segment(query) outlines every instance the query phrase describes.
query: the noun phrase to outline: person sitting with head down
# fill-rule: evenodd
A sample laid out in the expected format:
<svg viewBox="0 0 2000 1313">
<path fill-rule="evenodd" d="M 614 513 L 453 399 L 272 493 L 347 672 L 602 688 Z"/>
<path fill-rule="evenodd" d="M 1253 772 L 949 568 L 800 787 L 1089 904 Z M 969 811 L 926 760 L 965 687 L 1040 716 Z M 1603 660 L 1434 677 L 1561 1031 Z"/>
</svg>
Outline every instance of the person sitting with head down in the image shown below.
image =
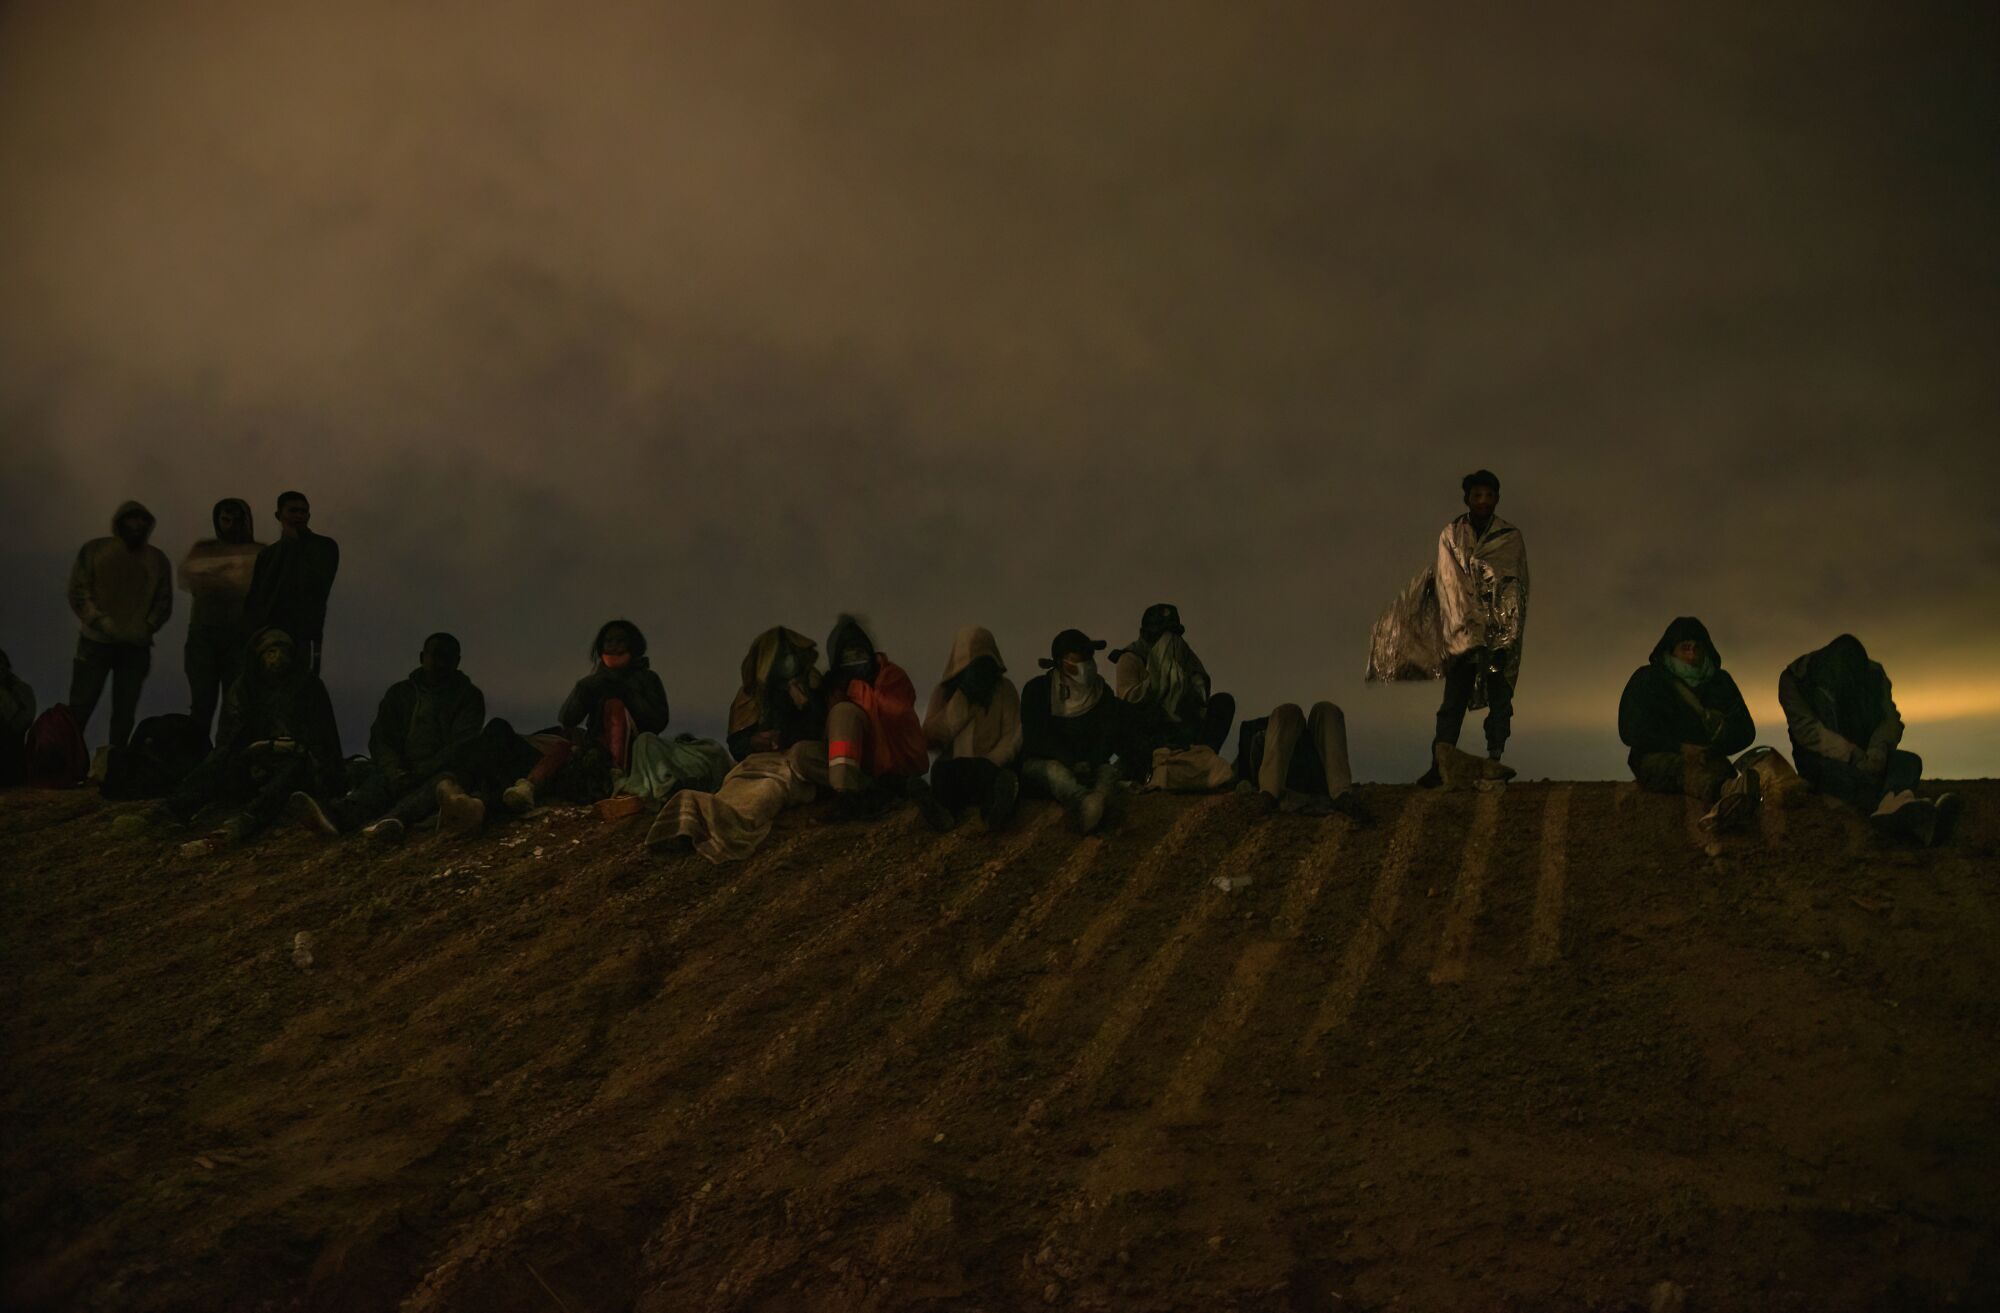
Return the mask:
<svg viewBox="0 0 2000 1313">
<path fill-rule="evenodd" d="M 1915 793 L 1922 774 L 1922 758 L 1900 747 L 1905 728 L 1883 667 L 1872 660 L 1859 640 L 1844 633 L 1820 650 L 1799 657 L 1781 674 L 1778 693 L 1786 717 L 1798 773 L 1815 788 L 1868 814 L 1878 833 L 1927 845 L 1948 841 L 1962 810 L 1962 798 L 1947 792 L 1933 801 Z"/>
<path fill-rule="evenodd" d="M 941 682 L 933 689 L 922 725 L 928 744 L 940 754 L 930 770 L 931 791 L 952 822 L 963 808 L 979 806 L 989 831 L 1003 828 L 1014 813 L 1020 786 L 1014 767 L 1019 758 L 1023 734 L 1019 691 L 1010 679 L 993 635 L 984 627 L 968 626 L 957 631 Z"/>
<path fill-rule="evenodd" d="M 1039 662 L 1046 672 L 1029 681 L 1021 692 L 1023 744 L 1021 778 L 1030 793 L 1062 802 L 1075 829 L 1086 835 L 1101 826 L 1122 773 L 1114 759 L 1126 731 L 1120 701 L 1110 692 L 1098 670 L 1095 653 L 1108 646 L 1076 629 L 1065 629 L 1052 640 L 1050 657 Z"/>
<path fill-rule="evenodd" d="M 1704 824 L 1720 832 L 1741 828 L 1757 814 L 1760 797 L 1757 771 L 1738 769 L 1732 758 L 1752 745 L 1756 729 L 1740 691 L 1726 670 L 1703 623 L 1692 616 L 1674 619 L 1651 651 L 1648 663 L 1633 672 L 1620 699 L 1618 718 L 1621 741 L 1629 748 L 1628 763 L 1639 785 L 1650 791 L 1681 794 L 1714 805 Z"/>
</svg>

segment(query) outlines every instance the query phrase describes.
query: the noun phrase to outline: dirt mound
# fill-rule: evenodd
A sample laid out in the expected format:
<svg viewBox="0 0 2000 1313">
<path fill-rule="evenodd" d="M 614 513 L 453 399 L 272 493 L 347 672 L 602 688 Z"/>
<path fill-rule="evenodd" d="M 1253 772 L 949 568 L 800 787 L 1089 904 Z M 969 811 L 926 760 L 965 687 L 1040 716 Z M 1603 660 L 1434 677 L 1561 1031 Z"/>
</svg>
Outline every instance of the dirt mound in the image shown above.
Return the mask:
<svg viewBox="0 0 2000 1313">
<path fill-rule="evenodd" d="M 755 861 L 731 869 L 643 854 L 640 822 L 555 810 L 458 845 L 422 838 L 392 854 L 288 832 L 199 863 L 181 860 L 169 835 L 113 831 L 117 808 L 80 793 L 0 795 L 9 1020 L 4 1149 L 7 1308 L 444 1310 L 1073 1308 L 1638 1309 L 1668 1280 L 1699 1310 L 1964 1308 L 2000 1297 L 2000 786 L 1979 782 L 1955 845 L 1922 853 L 1882 849 L 1856 819 L 1812 802 L 1707 855 L 1684 803 L 1607 784 L 1518 784 L 1492 794 L 1370 790 L 1378 824 L 1264 814 L 1238 798 L 1139 797 L 1113 834 L 1079 841 L 1049 807 L 1026 806 L 1010 833 L 931 835 L 909 813 L 865 826 L 794 812 Z"/>
</svg>

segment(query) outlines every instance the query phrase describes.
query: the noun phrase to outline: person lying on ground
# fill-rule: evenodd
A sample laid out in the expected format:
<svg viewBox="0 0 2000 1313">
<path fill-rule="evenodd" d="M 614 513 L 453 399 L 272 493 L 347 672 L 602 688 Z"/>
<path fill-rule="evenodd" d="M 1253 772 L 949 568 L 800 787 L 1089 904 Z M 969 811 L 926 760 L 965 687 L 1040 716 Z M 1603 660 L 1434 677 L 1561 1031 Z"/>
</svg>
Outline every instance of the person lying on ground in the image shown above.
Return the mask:
<svg viewBox="0 0 2000 1313">
<path fill-rule="evenodd" d="M 244 607 L 263 545 L 254 539 L 252 512 L 246 500 L 225 497 L 211 509 L 215 537 L 196 541 L 178 568 L 179 587 L 190 594 L 191 606 L 183 652 L 184 668 L 190 691 L 190 714 L 204 736 L 212 734 L 221 696 L 240 672 L 251 633 Z"/>
<path fill-rule="evenodd" d="M 1264 719 L 1243 722 L 1237 762 L 1238 778 L 1255 784 L 1259 803 L 1268 809 L 1310 815 L 1338 813 L 1364 825 L 1374 818 L 1354 787 L 1343 711 L 1330 701 L 1318 701 L 1306 713 L 1295 703 L 1280 704 Z"/>
<path fill-rule="evenodd" d="M 822 688 L 826 710 L 824 743 L 802 742 L 791 749 L 799 766 L 814 785 L 830 792 L 849 816 L 876 815 L 902 797 L 916 802 L 934 828 L 949 829 L 954 818 L 935 799 L 924 777 L 930 765 L 928 745 L 915 710 L 915 687 L 906 672 L 876 648 L 858 619 L 843 613 L 828 636 L 829 671 Z"/>
<path fill-rule="evenodd" d="M 1053 798 L 1063 804 L 1075 829 L 1087 835 L 1104 822 L 1107 806 L 1115 804 L 1121 771 L 1114 758 L 1127 736 L 1122 704 L 1111 692 L 1097 669 L 1096 654 L 1108 645 L 1072 628 L 1059 632 L 1051 642 L 1051 656 L 1037 663 L 1045 670 L 1021 690 L 1022 730 L 1021 781 L 1030 795 Z"/>
<path fill-rule="evenodd" d="M 156 518 L 138 501 L 126 501 L 113 514 L 110 535 L 89 540 L 78 552 L 68 578 L 68 599 L 80 627 L 68 699 L 69 710 L 80 732 L 86 731 L 108 679 L 113 687 L 109 745 L 123 748 L 132 732 L 143 685 L 149 671 L 154 637 L 171 616 L 173 601 L 173 567 L 164 553 L 149 542 Z"/>
<path fill-rule="evenodd" d="M 981 626 L 965 626 L 956 633 L 941 681 L 931 693 L 922 726 L 928 744 L 940 754 L 930 769 L 931 791 L 955 825 L 958 812 L 977 805 L 989 830 L 1002 829 L 1012 817 L 1021 787 L 1015 766 L 1020 756 L 1023 734 L 1019 691 L 1005 675 L 1006 668 L 992 633 Z"/>
<path fill-rule="evenodd" d="M 214 749 L 200 767 L 187 776 L 159 808 L 162 816 L 185 825 L 212 804 L 237 807 L 213 836 L 222 842 L 252 838 L 275 819 L 295 791 L 326 799 L 340 793 L 345 777 L 337 723 L 324 685 L 297 655 L 291 638 L 281 630 L 264 629 L 252 639 L 250 660 L 225 696 Z"/>
<path fill-rule="evenodd" d="M 287 490 L 277 500 L 276 515 L 281 530 L 279 539 L 258 553 L 244 607 L 249 628 L 256 630 L 274 626 L 291 635 L 301 658 L 315 676 L 321 673 L 325 622 L 332 588 L 341 560 L 336 540 L 310 530 L 311 507 L 303 493 Z"/>
<path fill-rule="evenodd" d="M 541 753 L 531 769 L 503 791 L 503 805 L 516 815 L 530 811 L 544 794 L 587 804 L 613 795 L 616 777 L 630 768 L 633 742 L 640 733 L 661 734 L 670 722 L 670 709 L 663 681 L 650 667 L 645 636 L 634 623 L 619 618 L 601 625 L 590 646 L 590 672 L 577 682 L 559 710 L 559 729 L 531 738 Z"/>
<path fill-rule="evenodd" d="M 433 633 L 424 642 L 416 669 L 384 693 L 370 732 L 370 757 L 349 767 L 347 793 L 325 805 L 304 790 L 293 795 L 289 804 L 294 819 L 330 835 L 359 830 L 378 842 L 399 842 L 410 827 L 437 814 L 440 831 L 449 836 L 475 831 L 500 804 L 502 790 L 536 765 L 541 755 L 503 719 L 486 720 L 484 694 L 460 668 L 461 646 L 453 634 Z"/>
<path fill-rule="evenodd" d="M 1934 801 L 1916 794 L 1922 771 L 1921 757 L 1900 747 L 1905 727 L 1893 698 L 1889 678 L 1855 637 L 1844 633 L 1823 648 L 1797 658 L 1781 675 L 1777 694 L 1786 717 L 1798 772 L 1817 790 L 1865 812 L 1879 833 L 1928 845 L 1948 841 L 1962 809 L 1962 799 L 1947 792 Z"/>
<path fill-rule="evenodd" d="M 1138 638 L 1124 648 L 1111 652 L 1117 697 L 1129 707 L 1124 716 L 1131 739 L 1124 755 L 1135 761 L 1149 760 L 1154 749 L 1204 746 L 1219 752 L 1234 726 L 1236 706 L 1232 695 L 1212 692 L 1210 674 L 1184 638 L 1185 630 L 1175 604 L 1157 603 L 1143 613 Z"/>
<path fill-rule="evenodd" d="M 1618 722 L 1621 741 L 1629 748 L 1628 764 L 1640 786 L 1650 791 L 1682 794 L 1713 806 L 1704 823 L 1723 833 L 1747 825 L 1760 807 L 1759 776 L 1754 770 L 1739 770 L 1733 759 L 1753 744 L 1756 727 L 1736 683 L 1723 666 L 1707 629 L 1697 617 L 1674 618 L 1650 653 L 1648 663 L 1632 672 L 1619 703 Z"/>
</svg>

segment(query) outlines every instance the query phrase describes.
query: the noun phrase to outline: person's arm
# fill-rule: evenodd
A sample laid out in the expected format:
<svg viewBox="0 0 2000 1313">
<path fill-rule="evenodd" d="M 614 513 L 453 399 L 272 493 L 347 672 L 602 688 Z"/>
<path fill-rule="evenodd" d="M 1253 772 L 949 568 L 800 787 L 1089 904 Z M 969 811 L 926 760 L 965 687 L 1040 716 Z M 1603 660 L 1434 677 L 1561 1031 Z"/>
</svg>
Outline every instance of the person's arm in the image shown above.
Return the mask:
<svg viewBox="0 0 2000 1313">
<path fill-rule="evenodd" d="M 1621 695 L 1618 711 L 1618 724 L 1620 740 L 1628 748 L 1641 752 L 1655 750 L 1656 734 L 1651 731 L 1652 719 L 1648 685 L 1650 667 L 1642 667 L 1631 675 Z"/>
<path fill-rule="evenodd" d="M 624 672 L 617 680 L 617 692 L 640 731 L 658 734 L 664 731 L 669 722 L 670 709 L 664 684 L 657 672 L 648 669 Z"/>
<path fill-rule="evenodd" d="M 1815 714 L 1809 693 L 1791 669 L 1787 668 L 1779 678 L 1779 701 L 1787 719 L 1789 734 L 1796 747 L 1834 761 L 1846 763 L 1855 761 L 1861 754 L 1853 744 L 1824 724 Z"/>
<path fill-rule="evenodd" d="M 1717 694 L 1717 709 L 1723 713 L 1723 719 L 1710 745 L 1716 751 L 1731 756 L 1748 748 L 1755 741 L 1756 731 L 1754 721 L 1741 694 L 1732 677 L 1726 671 L 1718 671 L 1713 678 L 1721 686 Z"/>
<path fill-rule="evenodd" d="M 1871 735 L 1865 755 L 1877 775 L 1886 769 L 1889 755 L 1898 747 L 1905 731 L 1905 726 L 1893 698 L 1891 683 L 1885 672 L 1882 677 L 1881 700 L 1881 719 Z"/>
<path fill-rule="evenodd" d="M 576 729 L 593 713 L 599 700 L 597 674 L 593 673 L 576 682 L 560 708 L 558 722 L 561 728 L 567 731 Z"/>
<path fill-rule="evenodd" d="M 907 673 L 898 665 L 884 659 L 880 664 L 873 686 L 878 712 L 885 722 L 890 719 L 907 717 L 914 721 L 916 696 L 914 686 Z"/>
<path fill-rule="evenodd" d="M 409 685 L 405 682 L 390 686 L 380 702 L 369 733 L 369 754 L 394 787 L 399 787 L 413 778 L 413 766 L 405 750 L 407 729 L 410 716 L 409 698 L 405 692 Z"/>
<path fill-rule="evenodd" d="M 157 548 L 147 547 L 155 566 L 154 592 L 146 619 L 147 634 L 149 638 L 163 628 L 171 617 L 173 608 L 173 567 L 168 557 Z"/>
<path fill-rule="evenodd" d="M 99 633 L 105 632 L 103 622 L 105 617 L 94 601 L 94 559 L 91 545 L 87 544 L 78 553 L 73 563 L 68 582 L 68 600 L 73 612 L 86 629 Z"/>
<path fill-rule="evenodd" d="M 942 750 L 948 749 L 972 718 L 969 700 L 956 690 L 941 682 L 933 690 L 922 723 L 923 732 L 928 743 L 934 748 Z"/>
<path fill-rule="evenodd" d="M 1124 702 L 1140 703 L 1146 700 L 1150 691 L 1145 659 L 1133 651 L 1125 650 L 1120 652 L 1114 664 L 1115 693 L 1118 698 Z"/>
<path fill-rule="evenodd" d="M 1023 729 L 1020 696 L 1011 681 L 1003 679 L 995 689 L 992 706 L 1003 719 L 1004 730 L 1000 741 L 987 754 L 989 760 L 1003 766 L 1015 763 L 1021 755 L 1023 743 Z"/>
</svg>

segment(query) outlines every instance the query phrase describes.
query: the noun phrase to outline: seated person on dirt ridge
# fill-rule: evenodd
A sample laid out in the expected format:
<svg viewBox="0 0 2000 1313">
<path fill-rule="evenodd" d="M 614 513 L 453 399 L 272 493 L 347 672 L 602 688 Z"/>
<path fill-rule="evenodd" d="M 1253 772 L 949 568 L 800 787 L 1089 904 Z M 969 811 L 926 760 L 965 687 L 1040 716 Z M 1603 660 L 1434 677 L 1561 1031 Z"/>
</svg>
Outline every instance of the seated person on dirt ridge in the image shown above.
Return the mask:
<svg viewBox="0 0 2000 1313">
<path fill-rule="evenodd" d="M 1021 691 L 1023 741 L 1021 775 L 1026 790 L 1035 796 L 1050 797 L 1063 804 L 1075 829 L 1084 834 L 1093 833 L 1104 820 L 1108 806 L 1116 805 L 1120 768 L 1113 759 L 1125 737 L 1124 704 L 1113 695 L 1098 671 L 1095 654 L 1108 645 L 1072 628 L 1060 632 L 1051 642 L 1051 656 L 1037 662 L 1046 672 L 1029 681 Z"/>
<path fill-rule="evenodd" d="M 1004 828 L 1015 810 L 1020 784 L 1015 769 L 1023 743 L 1019 692 L 1009 678 L 994 636 L 984 627 L 966 626 L 957 631 L 942 679 L 931 693 L 922 726 L 927 741 L 940 755 L 929 771 L 932 793 L 953 823 L 965 807 L 979 806 L 989 831 Z"/>
<path fill-rule="evenodd" d="M 1131 739 L 1126 755 L 1135 763 L 1148 761 L 1154 748 L 1205 746 L 1219 752 L 1234 726 L 1236 706 L 1232 695 L 1212 692 L 1209 674 L 1186 640 L 1176 605 L 1158 602 L 1143 612 L 1138 639 L 1108 655 L 1114 666 L 1116 695 L 1131 708 L 1124 713 Z"/>
<path fill-rule="evenodd" d="M 331 835 L 361 829 L 372 840 L 393 843 L 403 838 L 408 827 L 437 814 L 441 833 L 456 835 L 476 830 L 499 804 L 501 790 L 539 762 L 540 754 L 503 720 L 486 721 L 484 695 L 459 667 L 462 649 L 453 634 L 435 632 L 424 641 L 417 668 L 387 691 L 380 702 L 369 736 L 370 757 L 349 770 L 350 787 L 344 796 L 323 805 L 308 792 L 294 793 L 289 806 L 296 820 Z"/>
<path fill-rule="evenodd" d="M 640 733 L 660 734 L 669 724 L 670 709 L 663 681 L 650 667 L 645 636 L 632 621 L 617 619 L 602 624 L 590 647 L 591 671 L 577 682 L 560 708 L 558 735 L 538 735 L 532 740 L 543 753 L 530 771 L 503 792 L 503 805 L 517 815 L 531 810 L 544 792 L 583 804 L 612 796 L 615 776 L 628 769 L 633 742 Z"/>
<path fill-rule="evenodd" d="M 1354 788 L 1343 711 L 1332 702 L 1321 700 L 1306 713 L 1295 703 L 1279 704 L 1266 719 L 1244 721 L 1238 746 L 1237 778 L 1256 784 L 1258 801 L 1267 809 L 1309 815 L 1342 814 L 1361 824 L 1372 822 L 1373 816 Z"/>
<path fill-rule="evenodd" d="M 1844 633 L 1820 650 L 1799 657 L 1780 675 L 1779 699 L 1787 720 L 1797 770 L 1813 787 L 1867 813 L 1879 833 L 1928 845 L 1948 841 L 1962 809 L 1962 798 L 1947 792 L 1934 801 L 1916 795 L 1923 764 L 1917 755 L 1900 749 L 1904 728 L 1884 667 L 1870 659 L 1859 639 Z"/>
<path fill-rule="evenodd" d="M 667 798 L 645 838 L 647 848 L 658 855 L 692 851 L 717 864 L 747 859 L 761 846 L 784 809 L 814 800 L 817 783 L 827 784 L 826 704 L 813 641 L 781 625 L 757 635 L 741 665 L 741 683 L 728 711 L 728 749 L 737 761 L 713 793 L 688 788 Z M 801 759 L 815 759 L 810 768 Z"/>
<path fill-rule="evenodd" d="M 215 747 L 205 762 L 182 781 L 159 809 L 166 818 L 185 824 L 210 804 L 231 803 L 242 809 L 227 819 L 212 838 L 225 843 L 257 835 L 275 819 L 295 791 L 326 798 L 341 791 L 345 768 L 333 710 L 323 683 L 296 654 L 292 639 L 281 630 L 266 628 L 253 637 L 250 658 L 224 698 Z"/>
<path fill-rule="evenodd" d="M 1757 771 L 1737 768 L 1732 759 L 1752 745 L 1756 728 L 1740 691 L 1721 663 L 1707 629 L 1697 618 L 1683 616 L 1672 621 L 1651 652 L 1648 663 L 1633 672 L 1620 699 L 1618 721 L 1621 741 L 1629 748 L 1628 763 L 1639 785 L 1650 791 L 1682 794 L 1713 806 L 1704 824 L 1722 833 L 1743 827 L 1757 814 L 1760 798 Z"/>
<path fill-rule="evenodd" d="M 817 787 L 829 789 L 849 814 L 872 816 L 905 796 L 916 802 L 934 828 L 949 829 L 954 819 L 935 800 L 924 777 L 930 765 L 928 745 L 915 710 L 915 689 L 907 673 L 876 648 L 858 619 L 843 613 L 828 636 L 829 672 L 821 688 L 826 710 L 824 751 L 803 743 L 793 750 L 797 765 Z"/>
</svg>

